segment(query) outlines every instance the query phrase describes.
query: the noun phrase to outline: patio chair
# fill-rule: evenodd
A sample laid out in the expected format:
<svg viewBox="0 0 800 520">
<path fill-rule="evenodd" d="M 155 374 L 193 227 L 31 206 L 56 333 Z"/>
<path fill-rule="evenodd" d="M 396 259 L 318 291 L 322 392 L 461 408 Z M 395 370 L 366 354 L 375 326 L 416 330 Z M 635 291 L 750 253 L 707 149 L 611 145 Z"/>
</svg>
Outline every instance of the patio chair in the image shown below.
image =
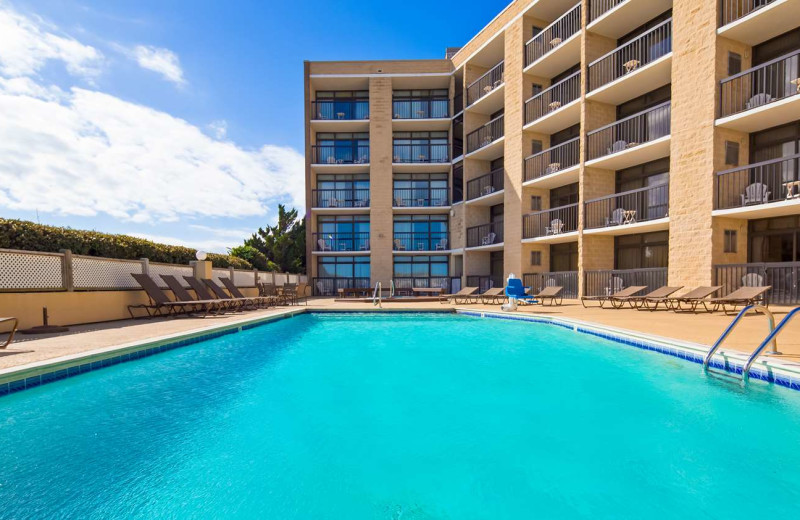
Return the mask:
<svg viewBox="0 0 800 520">
<path fill-rule="evenodd" d="M 683 286 L 670 287 L 671 286 L 663 286 L 644 295 L 634 296 L 610 297 L 611 303 L 614 308 L 623 308 L 626 302 L 632 308 L 636 308 L 641 305 L 646 299 L 656 299 L 667 298 L 679 290 L 683 288 Z"/>
<path fill-rule="evenodd" d="M 247 298 L 229 277 L 220 277 L 220 280 L 228 291 L 234 298 L 241 299 Z M 267 297 L 258 295 L 258 296 L 253 298 L 256 302 L 262 304 L 266 309 L 277 300 L 275 297 Z"/>
<path fill-rule="evenodd" d="M 755 108 L 769 103 L 772 101 L 772 96 L 767 93 L 757 93 L 748 100 L 746 104 L 746 108 L 749 109 Z"/>
<path fill-rule="evenodd" d="M 307 295 L 300 295 L 298 289 L 298 284 L 289 282 L 285 282 L 283 286 L 283 291 L 284 299 L 294 305 L 298 304 L 300 299 L 305 299 L 305 303 L 307 306 Z"/>
<path fill-rule="evenodd" d="M 491 232 L 481 239 L 481 244 L 482 246 L 486 245 L 490 245 L 493 244 L 496 237 L 496 233 L 492 232 Z"/>
<path fill-rule="evenodd" d="M 612 146 L 607 149 L 607 154 L 611 154 L 616 153 L 622 151 L 626 149 L 628 144 L 626 140 L 618 140 L 613 143 Z"/>
<path fill-rule="evenodd" d="M 499 287 L 497 288 L 490 288 L 488 289 L 480 295 L 480 299 L 483 304 L 500 304 L 504 302 L 507 298 L 505 295 L 504 288 Z"/>
<path fill-rule="evenodd" d="M 508 278 L 508 284 L 505 288 L 505 293 L 509 300 L 516 299 L 517 303 L 528 304 L 534 304 L 538 303 L 535 297 L 526 293 L 531 287 L 524 287 L 520 278 Z"/>
<path fill-rule="evenodd" d="M 604 308 L 604 304 L 611 302 L 613 298 L 618 298 L 632 296 L 639 292 L 643 291 L 648 286 L 632 286 L 616 291 L 610 294 L 599 296 L 585 296 L 581 297 L 581 302 L 584 308 L 587 308 L 586 302 L 595 301 L 600 303 L 600 308 Z"/>
<path fill-rule="evenodd" d="M 394 239 L 394 250 L 397 251 L 405 251 L 406 249 L 405 245 L 403 243 L 400 239 Z"/>
<path fill-rule="evenodd" d="M 360 247 L 360 250 L 363 251 L 369 251 L 370 249 L 370 244 L 369 239 L 365 239 L 362 243 Z"/>
<path fill-rule="evenodd" d="M 277 288 L 274 284 L 263 284 L 263 294 L 259 295 L 272 298 L 276 304 L 286 304 L 286 297 L 283 293 L 278 291 Z M 325 285 L 322 281 L 318 280 L 316 283 L 317 289 L 320 295 L 325 295 L 326 291 Z"/>
<path fill-rule="evenodd" d="M 477 296 L 479 296 L 474 294 L 478 291 L 478 287 L 465 287 L 461 289 L 461 290 L 454 294 L 448 295 L 444 295 L 440 297 L 440 303 L 448 302 L 452 300 L 456 304 L 463 304 L 477 301 Z"/>
<path fill-rule="evenodd" d="M 533 296 L 537 299 L 540 300 L 542 305 L 545 305 L 545 300 L 549 301 L 548 305 L 561 305 L 563 302 L 563 298 L 562 294 L 563 290 L 563 286 L 554 286 L 545 287 Z"/>
<path fill-rule="evenodd" d="M 745 193 L 740 195 L 741 199 L 741 203 L 743 206 L 753 204 L 760 204 L 768 202 L 771 194 L 769 187 L 765 184 L 756 182 L 749 185 L 745 188 Z"/>
<path fill-rule="evenodd" d="M 447 238 L 443 238 L 438 241 L 435 246 L 435 250 L 439 251 L 440 250 L 444 251 L 447 250 Z"/>
<path fill-rule="evenodd" d="M 742 278 L 742 285 L 749 287 L 760 287 L 764 285 L 764 277 L 757 273 L 747 273 Z"/>
<path fill-rule="evenodd" d="M 259 300 L 258 298 L 249 298 L 245 297 L 239 298 L 230 295 L 212 279 L 203 279 L 203 281 L 212 291 L 216 295 L 218 299 L 225 300 L 236 301 L 240 302 L 240 308 L 243 309 L 246 307 L 251 310 L 258 308 Z"/>
<path fill-rule="evenodd" d="M 172 301 L 148 274 L 130 273 L 146 293 L 150 302 L 149 304 L 132 304 L 127 306 L 129 313 L 133 319 L 159 317 L 157 316 L 169 317 L 187 313 L 192 304 L 190 303 Z M 138 317 L 134 314 L 133 309 L 144 309 L 148 315 Z"/>
<path fill-rule="evenodd" d="M 186 288 L 172 275 L 161 275 L 162 280 L 167 284 L 168 288 L 172 291 L 176 301 L 187 303 L 191 304 L 197 312 L 204 312 L 204 317 L 210 314 L 215 314 L 224 313 L 229 307 L 228 302 L 219 299 L 203 300 L 192 297 Z"/>
<path fill-rule="evenodd" d="M 318 239 L 319 252 L 320 251 L 324 252 L 327 251 L 332 251 L 332 247 L 331 245 L 327 243 L 325 239 Z"/>
<path fill-rule="evenodd" d="M 550 225 L 545 227 L 546 235 L 556 235 L 561 233 L 564 227 L 564 223 L 559 219 L 558 218 L 551 220 Z"/>
<path fill-rule="evenodd" d="M 622 225 L 624 223 L 624 219 L 625 209 L 623 208 L 616 208 L 612 213 L 610 218 L 606 218 L 606 227 L 618 225 Z"/>
<path fill-rule="evenodd" d="M 710 298 L 708 302 L 712 304 L 714 312 L 720 309 L 726 314 L 735 314 L 737 310 L 737 306 L 741 306 L 754 305 L 760 302 L 766 306 L 765 296 L 766 292 L 770 290 L 772 286 L 762 286 L 758 287 L 742 287 L 723 297 Z"/>
<path fill-rule="evenodd" d="M 10 345 L 13 340 L 15 334 L 17 330 L 18 324 L 17 318 L 11 317 L 0 317 L 0 324 L 7 323 L 11 323 L 11 329 L 8 333 L 9 335 L 5 342 L 0 345 L 0 349 L 4 349 Z"/>
<path fill-rule="evenodd" d="M 666 307 L 678 312 L 691 312 L 696 313 L 699 306 L 703 305 L 703 309 L 707 312 L 712 312 L 707 306 L 708 301 L 707 298 L 723 287 L 721 286 L 702 286 L 677 297 L 671 297 L 660 299 L 649 299 L 643 303 L 644 308 L 648 308 L 648 310 L 656 310 L 659 302 L 663 302 Z M 653 307 L 649 306 L 654 303 Z"/>
<path fill-rule="evenodd" d="M 215 298 L 209 290 L 209 286 L 205 285 L 201 280 L 193 276 L 183 276 L 184 280 L 188 283 L 190 287 L 195 293 L 200 300 L 216 300 L 221 299 L 225 302 L 226 310 L 237 312 L 242 310 L 244 303 L 243 301 L 234 299 L 225 294 L 225 298 Z"/>
</svg>

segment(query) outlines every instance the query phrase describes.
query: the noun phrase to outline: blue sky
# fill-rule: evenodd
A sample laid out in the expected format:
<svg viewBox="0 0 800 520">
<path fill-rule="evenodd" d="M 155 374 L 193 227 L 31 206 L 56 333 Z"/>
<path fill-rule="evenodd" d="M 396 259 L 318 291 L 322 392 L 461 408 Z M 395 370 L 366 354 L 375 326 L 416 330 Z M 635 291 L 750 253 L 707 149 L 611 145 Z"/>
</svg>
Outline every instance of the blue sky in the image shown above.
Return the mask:
<svg viewBox="0 0 800 520">
<path fill-rule="evenodd" d="M 250 231 L 273 220 L 277 203 L 302 204 L 302 60 L 344 60 L 442 58 L 446 47 L 462 45 L 506 5 L 505 1 L 442 3 L 416 1 L 390 2 L 151 1 L 0 0 L 0 27 L 11 38 L 0 38 L 0 102 L 19 115 L 0 122 L 0 137 L 9 137 L 0 147 L 0 216 L 38 219 L 44 223 L 127 233 L 216 250 L 235 245 Z"/>
</svg>

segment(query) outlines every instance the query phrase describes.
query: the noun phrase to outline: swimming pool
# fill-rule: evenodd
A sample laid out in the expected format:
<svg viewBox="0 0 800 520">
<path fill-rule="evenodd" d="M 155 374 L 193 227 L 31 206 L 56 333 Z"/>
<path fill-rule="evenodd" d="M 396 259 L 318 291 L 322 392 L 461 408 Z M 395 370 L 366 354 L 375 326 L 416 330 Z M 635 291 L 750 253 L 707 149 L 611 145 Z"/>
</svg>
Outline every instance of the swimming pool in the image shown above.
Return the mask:
<svg viewBox="0 0 800 520">
<path fill-rule="evenodd" d="M 88 518 L 175 517 L 218 518 L 476 519 L 481 518 L 743 518 L 754 515 L 795 514 L 800 500 L 800 393 L 760 382 L 746 389 L 702 377 L 698 365 L 553 326 L 446 314 L 304 314 L 0 398 L 0 516 L 11 518 L 72 517 Z"/>
</svg>

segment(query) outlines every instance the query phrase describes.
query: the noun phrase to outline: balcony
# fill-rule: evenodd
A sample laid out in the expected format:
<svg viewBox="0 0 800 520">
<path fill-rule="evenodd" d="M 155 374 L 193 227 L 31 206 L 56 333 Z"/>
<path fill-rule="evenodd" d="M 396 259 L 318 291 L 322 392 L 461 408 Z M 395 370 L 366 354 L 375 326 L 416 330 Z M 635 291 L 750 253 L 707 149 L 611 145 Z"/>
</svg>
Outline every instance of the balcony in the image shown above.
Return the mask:
<svg viewBox="0 0 800 520">
<path fill-rule="evenodd" d="M 340 233 L 313 233 L 314 249 L 314 253 L 340 253 L 344 252 L 351 253 L 368 253 L 370 249 L 369 232 L 344 232 Z"/>
<path fill-rule="evenodd" d="M 320 131 L 332 131 L 351 132 L 368 131 L 369 125 L 369 100 L 363 100 L 341 101 L 333 100 L 319 100 L 311 102 L 312 127 Z"/>
<path fill-rule="evenodd" d="M 467 87 L 467 109 L 476 112 L 484 114 L 491 114 L 503 107 L 504 75 L 504 61 L 500 63 L 487 72 Z"/>
<path fill-rule="evenodd" d="M 332 213 L 344 211 L 351 213 L 357 213 L 353 209 L 363 210 L 368 211 L 370 203 L 370 191 L 367 187 L 363 189 L 316 189 L 312 190 L 312 207 L 316 210 L 332 210 L 327 212 Z M 325 211 L 319 211 L 320 214 Z"/>
<path fill-rule="evenodd" d="M 761 43 L 793 29 L 800 25 L 800 0 L 722 0 L 720 26 L 718 34 L 727 38 L 753 46 Z"/>
<path fill-rule="evenodd" d="M 523 240 L 531 242 L 561 243 L 575 241 L 578 237 L 578 216 L 579 204 L 575 203 L 529 214 L 523 216 Z"/>
<path fill-rule="evenodd" d="M 342 171 L 344 169 L 351 173 L 369 172 L 369 164 L 370 150 L 369 145 L 315 145 L 311 147 L 312 157 L 312 163 L 317 171 L 322 173 Z"/>
<path fill-rule="evenodd" d="M 430 232 L 395 232 L 393 236 L 393 252 L 400 253 L 436 252 L 443 253 L 449 251 L 450 246 L 449 233 L 445 231 L 432 231 Z"/>
<path fill-rule="evenodd" d="M 615 105 L 637 97 L 669 83 L 671 78 L 672 38 L 672 19 L 658 25 L 629 42 L 591 63 L 588 67 L 588 88 L 587 99 Z"/>
<path fill-rule="evenodd" d="M 551 78 L 574 64 L 580 61 L 580 54 L 581 4 L 579 3 L 570 10 L 526 43 L 525 48 L 525 73 L 541 77 Z"/>
<path fill-rule="evenodd" d="M 500 115 L 467 135 L 467 157 L 485 160 L 492 160 L 503 156 L 503 147 L 502 143 L 504 135 L 504 116 Z"/>
<path fill-rule="evenodd" d="M 720 88 L 720 118 L 716 122 L 717 126 L 750 133 L 791 122 L 800 119 L 800 71 L 798 66 L 800 59 L 800 49 L 786 55 L 745 71 L 721 81 Z"/>
<path fill-rule="evenodd" d="M 450 125 L 449 98 L 436 97 L 434 98 L 393 98 L 393 128 L 399 130 L 449 130 Z"/>
<path fill-rule="evenodd" d="M 419 171 L 436 172 L 449 171 L 450 166 L 449 155 L 450 143 L 421 143 L 419 144 L 393 144 L 393 171 L 398 172 L 415 172 Z"/>
<path fill-rule="evenodd" d="M 546 134 L 551 134 L 579 122 L 580 118 L 580 72 L 578 72 L 553 85 L 527 100 L 525 104 L 525 123 L 524 130 Z"/>
<path fill-rule="evenodd" d="M 467 190 L 467 203 L 478 205 L 493 205 L 501 203 L 503 199 L 504 181 L 505 171 L 501 167 L 489 173 L 478 177 L 467 182 L 466 186 Z"/>
<path fill-rule="evenodd" d="M 794 155 L 718 172 L 716 176 L 714 214 L 719 216 L 734 215 L 749 219 L 764 218 L 797 214 L 800 208 L 800 154 Z"/>
<path fill-rule="evenodd" d="M 529 294 L 536 294 L 547 287 L 558 286 L 564 287 L 561 294 L 566 299 L 578 299 L 578 271 L 563 271 L 560 272 L 527 273 L 523 274 L 523 286 L 530 287 Z"/>
<path fill-rule="evenodd" d="M 426 213 L 433 208 L 438 208 L 444 211 L 449 210 L 449 187 L 442 188 L 421 187 L 417 188 L 394 188 L 393 193 L 393 208 L 406 210 L 419 209 L 424 209 Z"/>
<path fill-rule="evenodd" d="M 766 294 L 766 303 L 780 305 L 800 305 L 800 262 L 776 262 L 774 263 L 755 263 L 718 265 L 714 266 L 715 280 L 714 284 L 723 286 L 719 293 L 726 295 L 744 286 L 770 286 L 771 288 Z"/>
<path fill-rule="evenodd" d="M 631 269 L 625 270 L 609 270 L 585 271 L 584 296 L 596 296 L 609 295 L 631 286 L 643 286 L 647 287 L 639 294 L 645 294 L 667 285 L 668 268 L 664 267 L 654 268 Z"/>
<path fill-rule="evenodd" d="M 539 188 L 551 189 L 578 181 L 579 171 L 579 160 L 580 138 L 575 138 L 525 158 L 524 166 L 524 186 L 535 186 Z"/>
<path fill-rule="evenodd" d="M 495 222 L 467 228 L 467 248 L 479 248 L 485 250 L 502 250 L 503 246 L 503 220 Z"/>
<path fill-rule="evenodd" d="M 669 9 L 672 5 L 672 0 L 590 0 L 589 7 L 589 18 L 587 29 L 592 32 L 609 38 L 618 39 L 638 27 Z"/>
<path fill-rule="evenodd" d="M 667 156 L 670 152 L 671 104 L 669 101 L 620 120 L 591 132 L 587 133 L 587 155 L 586 166 L 601 168 L 611 170 L 618 170 Z"/>
<path fill-rule="evenodd" d="M 370 289 L 370 278 L 366 277 L 346 278 L 324 277 L 313 278 L 313 288 L 315 296 L 337 296 L 340 289 L 358 288 L 368 290 Z"/>
<path fill-rule="evenodd" d="M 585 221 L 584 234 L 624 235 L 665 230 L 669 228 L 668 212 L 669 208 L 669 183 L 647 187 L 615 194 L 591 200 L 586 202 L 584 216 Z"/>
</svg>

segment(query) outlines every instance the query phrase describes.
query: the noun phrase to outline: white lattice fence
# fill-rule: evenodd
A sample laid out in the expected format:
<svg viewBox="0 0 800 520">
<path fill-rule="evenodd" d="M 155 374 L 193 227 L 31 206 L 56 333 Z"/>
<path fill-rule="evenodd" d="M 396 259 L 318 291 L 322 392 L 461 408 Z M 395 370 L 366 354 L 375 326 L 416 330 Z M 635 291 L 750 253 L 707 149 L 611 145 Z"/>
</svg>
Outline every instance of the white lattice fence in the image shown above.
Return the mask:
<svg viewBox="0 0 800 520">
<path fill-rule="evenodd" d="M 234 283 L 237 287 L 255 287 L 255 277 L 253 271 L 235 270 L 233 279 Z"/>
<path fill-rule="evenodd" d="M 140 285 L 130 274 L 143 274 L 144 262 L 135 260 L 123 260 L 73 255 L 72 260 L 73 284 L 75 289 L 80 290 L 123 289 L 140 289 Z"/>
<path fill-rule="evenodd" d="M 185 265 L 158 263 L 149 263 L 149 274 L 156 282 L 161 287 L 166 287 L 166 284 L 161 277 L 161 275 L 173 275 L 184 287 L 188 287 L 188 284 L 183 277 L 186 276 L 194 276 L 194 270 L 192 266 Z"/>
<path fill-rule="evenodd" d="M 62 267 L 64 255 L 57 253 L 47 253 L 10 250 L 0 250 L 0 290 L 14 291 L 23 290 L 58 290 L 65 289 Z"/>
</svg>

